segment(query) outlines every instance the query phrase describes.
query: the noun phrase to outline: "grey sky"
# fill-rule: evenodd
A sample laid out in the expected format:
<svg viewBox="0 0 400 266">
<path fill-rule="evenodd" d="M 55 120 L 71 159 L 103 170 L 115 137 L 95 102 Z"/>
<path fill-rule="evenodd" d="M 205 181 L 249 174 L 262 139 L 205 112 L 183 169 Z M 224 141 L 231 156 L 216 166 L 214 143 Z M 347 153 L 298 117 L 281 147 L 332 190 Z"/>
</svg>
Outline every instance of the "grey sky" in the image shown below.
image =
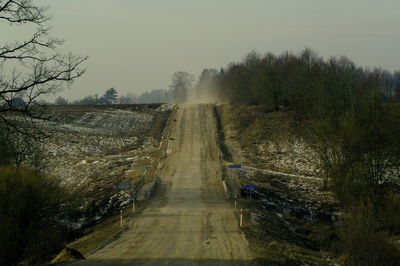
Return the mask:
<svg viewBox="0 0 400 266">
<path fill-rule="evenodd" d="M 37 2 L 49 3 L 53 26 L 52 35 L 66 39 L 61 51 L 70 51 L 76 54 L 89 55 L 91 59 L 87 62 L 88 72 L 69 89 L 60 94 L 72 99 L 95 93 L 103 93 L 107 88 L 114 87 L 121 93 L 132 91 L 138 93 L 151 89 L 167 88 L 174 72 L 183 70 L 198 75 L 203 68 L 219 68 L 233 61 L 238 61 L 253 48 L 262 53 L 269 51 L 277 53 L 287 50 L 298 51 L 307 46 L 313 48 L 324 56 L 337 55 L 346 55 L 362 66 L 379 66 L 391 70 L 400 69 L 400 1 L 396 0 L 329 0 L 197 0 L 45 0 Z M 12 39 L 15 35 L 8 27 L 1 26 L 1 39 Z"/>
</svg>

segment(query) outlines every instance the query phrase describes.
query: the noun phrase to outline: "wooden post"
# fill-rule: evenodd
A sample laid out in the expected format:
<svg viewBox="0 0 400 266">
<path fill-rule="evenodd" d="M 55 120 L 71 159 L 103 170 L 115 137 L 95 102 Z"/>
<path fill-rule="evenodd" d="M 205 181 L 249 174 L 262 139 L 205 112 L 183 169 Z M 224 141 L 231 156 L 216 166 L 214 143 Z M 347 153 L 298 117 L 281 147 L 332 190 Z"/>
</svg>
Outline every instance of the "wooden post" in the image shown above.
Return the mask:
<svg viewBox="0 0 400 266">
<path fill-rule="evenodd" d="M 124 211 L 120 210 L 120 226 L 122 229 L 123 225 L 123 219 L 122 212 Z"/>
</svg>

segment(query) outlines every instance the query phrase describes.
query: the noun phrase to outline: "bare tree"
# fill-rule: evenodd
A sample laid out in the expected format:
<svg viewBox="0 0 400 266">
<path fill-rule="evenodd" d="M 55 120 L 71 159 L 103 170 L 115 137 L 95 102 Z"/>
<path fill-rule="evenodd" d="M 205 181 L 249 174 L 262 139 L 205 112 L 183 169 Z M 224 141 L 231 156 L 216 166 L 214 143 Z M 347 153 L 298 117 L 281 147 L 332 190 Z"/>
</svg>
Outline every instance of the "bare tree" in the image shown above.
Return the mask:
<svg viewBox="0 0 400 266">
<path fill-rule="evenodd" d="M 202 101 L 216 101 L 217 96 L 216 79 L 217 76 L 219 72 L 215 69 L 203 69 L 203 70 L 199 78 L 196 88 L 197 97 Z"/>
<path fill-rule="evenodd" d="M 21 114 L 24 119 L 37 117 L 32 110 L 32 106 L 38 103 L 39 97 L 59 91 L 65 85 L 70 85 L 72 81 L 81 76 L 86 70 L 80 66 L 88 58 L 85 56 L 64 55 L 57 52 L 57 47 L 61 45 L 64 41 L 58 39 L 49 37 L 49 27 L 48 22 L 50 18 L 47 13 L 48 7 L 42 6 L 31 0 L 0 0 L 0 23 L 8 23 L 9 26 L 30 27 L 34 26 L 36 29 L 33 34 L 24 40 L 8 40 L 4 43 L 0 43 L 0 122 L 14 129 L 18 129 L 17 125 L 9 118 L 9 114 Z M 16 106 L 14 103 L 16 98 L 22 99 L 26 104 L 22 106 Z"/>
<path fill-rule="evenodd" d="M 182 103 L 187 101 L 188 97 L 189 89 L 190 91 L 193 87 L 195 82 L 195 78 L 193 75 L 186 72 L 180 71 L 182 72 L 177 72 L 173 75 L 172 79 L 172 83 L 170 86 L 170 88 L 174 95 L 174 99 L 176 103 Z"/>
<path fill-rule="evenodd" d="M 60 96 L 55 100 L 54 104 L 57 105 L 68 105 L 69 103 L 70 102 L 66 99 Z"/>
</svg>

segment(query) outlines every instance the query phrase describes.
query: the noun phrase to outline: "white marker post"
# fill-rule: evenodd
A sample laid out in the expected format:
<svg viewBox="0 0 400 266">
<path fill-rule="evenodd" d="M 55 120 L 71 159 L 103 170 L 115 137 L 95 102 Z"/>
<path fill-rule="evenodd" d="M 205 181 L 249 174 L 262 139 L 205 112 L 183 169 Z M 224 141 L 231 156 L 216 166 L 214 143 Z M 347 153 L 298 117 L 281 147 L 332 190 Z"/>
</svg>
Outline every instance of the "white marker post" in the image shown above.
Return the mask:
<svg viewBox="0 0 400 266">
<path fill-rule="evenodd" d="M 143 168 L 145 172 L 144 173 L 144 178 L 146 179 L 148 171 L 151 167 L 147 166 L 146 166 Z"/>
<path fill-rule="evenodd" d="M 122 212 L 124 211 L 120 210 L 120 226 L 122 229 L 123 225 L 123 219 Z"/>
<path fill-rule="evenodd" d="M 240 212 L 240 227 L 244 226 L 243 225 L 243 209 L 241 209 Z"/>
<path fill-rule="evenodd" d="M 235 203 L 234 201 L 235 207 L 235 211 L 237 208 L 237 196 L 235 193 Z"/>
</svg>

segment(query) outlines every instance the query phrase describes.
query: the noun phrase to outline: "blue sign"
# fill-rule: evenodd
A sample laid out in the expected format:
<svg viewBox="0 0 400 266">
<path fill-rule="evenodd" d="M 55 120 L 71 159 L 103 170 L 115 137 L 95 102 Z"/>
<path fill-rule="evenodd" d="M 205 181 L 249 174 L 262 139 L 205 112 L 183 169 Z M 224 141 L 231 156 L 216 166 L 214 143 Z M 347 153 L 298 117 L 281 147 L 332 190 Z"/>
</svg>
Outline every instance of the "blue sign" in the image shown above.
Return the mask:
<svg viewBox="0 0 400 266">
<path fill-rule="evenodd" d="M 228 168 L 241 168 L 241 165 L 228 165 Z"/>
<path fill-rule="evenodd" d="M 258 186 L 254 185 L 246 184 L 245 183 L 244 188 L 249 189 L 254 189 Z"/>
<path fill-rule="evenodd" d="M 116 185 L 113 185 L 113 188 L 116 189 L 127 189 L 132 188 L 135 186 L 132 184 L 120 184 Z"/>
</svg>

